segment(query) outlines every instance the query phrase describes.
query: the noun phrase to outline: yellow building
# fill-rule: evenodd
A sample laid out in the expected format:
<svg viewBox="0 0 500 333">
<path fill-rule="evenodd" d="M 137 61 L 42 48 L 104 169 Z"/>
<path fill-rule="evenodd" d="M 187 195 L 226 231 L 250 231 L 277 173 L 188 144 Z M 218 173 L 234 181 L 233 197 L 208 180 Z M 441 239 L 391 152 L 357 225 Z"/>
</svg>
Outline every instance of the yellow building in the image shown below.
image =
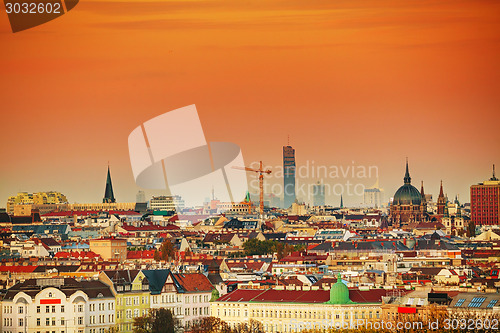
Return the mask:
<svg viewBox="0 0 500 333">
<path fill-rule="evenodd" d="M 382 289 L 374 289 L 368 290 L 353 289 L 349 290 L 339 277 L 337 282 L 328 290 L 312 287 L 278 286 L 272 289 L 238 289 L 221 297 L 212 303 L 212 315 L 220 318 L 233 326 L 253 319 L 262 323 L 266 332 L 296 332 L 306 329 L 345 328 L 349 329 L 362 328 L 363 325 L 380 320 L 382 312 L 381 308 L 382 298 L 387 296 L 389 291 Z"/>
<path fill-rule="evenodd" d="M 149 282 L 141 270 L 115 270 L 113 271 L 104 271 L 99 274 L 99 280 L 105 284 L 110 286 L 115 297 L 116 306 L 115 307 L 115 322 L 119 332 L 130 333 L 133 331 L 133 326 L 134 318 L 146 315 L 150 308 L 150 300 Z"/>
<path fill-rule="evenodd" d="M 6 207 L 7 213 L 15 215 L 31 215 L 31 205 L 59 204 L 64 204 L 68 203 L 66 196 L 59 192 L 53 191 L 48 192 L 35 192 L 37 193 L 19 192 L 16 196 L 12 196 L 8 198 Z"/>
<path fill-rule="evenodd" d="M 115 260 L 122 261 L 126 260 L 127 256 L 127 243 L 126 239 L 122 239 L 111 237 L 108 238 L 90 239 L 89 242 L 90 251 L 92 251 L 99 255 L 105 260 Z"/>
</svg>

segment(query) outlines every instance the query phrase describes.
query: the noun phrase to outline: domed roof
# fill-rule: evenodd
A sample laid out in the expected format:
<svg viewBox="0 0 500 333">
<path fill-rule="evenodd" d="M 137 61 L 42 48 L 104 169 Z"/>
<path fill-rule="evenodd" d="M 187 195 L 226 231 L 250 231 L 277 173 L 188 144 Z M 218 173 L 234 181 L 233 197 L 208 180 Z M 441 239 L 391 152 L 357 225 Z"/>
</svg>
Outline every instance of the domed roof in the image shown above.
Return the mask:
<svg viewBox="0 0 500 333">
<path fill-rule="evenodd" d="M 393 204 L 400 205 L 409 205 L 411 204 L 415 206 L 419 206 L 422 200 L 422 196 L 420 192 L 411 184 L 411 178 L 409 174 L 408 163 L 407 161 L 406 166 L 406 171 L 404 179 L 404 185 L 399 188 L 394 195 Z"/>
<path fill-rule="evenodd" d="M 346 285 L 342 282 L 340 274 L 338 274 L 337 281 L 336 283 L 331 286 L 330 293 L 330 300 L 326 303 L 331 304 L 347 304 L 352 303 L 352 302 L 349 297 L 349 290 Z"/>
<path fill-rule="evenodd" d="M 421 195 L 419 191 L 413 186 L 410 184 L 405 184 L 399 188 L 396 192 L 394 196 L 393 204 L 404 205 L 409 205 L 411 204 L 415 206 L 419 206 L 421 203 Z"/>
</svg>

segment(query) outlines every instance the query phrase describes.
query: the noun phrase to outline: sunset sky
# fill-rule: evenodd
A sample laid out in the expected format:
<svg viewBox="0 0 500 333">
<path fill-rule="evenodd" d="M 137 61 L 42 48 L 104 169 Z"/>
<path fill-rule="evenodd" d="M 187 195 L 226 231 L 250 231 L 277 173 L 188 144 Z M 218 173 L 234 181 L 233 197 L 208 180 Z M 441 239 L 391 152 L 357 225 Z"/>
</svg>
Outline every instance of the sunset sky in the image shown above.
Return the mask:
<svg viewBox="0 0 500 333">
<path fill-rule="evenodd" d="M 2 115 L 0 181 L 0 207 L 4 207 L 8 196 L 21 191 L 61 191 L 73 202 L 100 202 L 103 197 L 108 160 L 110 164 L 116 199 L 121 202 L 133 202 L 139 187 L 135 186 L 128 155 L 127 138 L 131 131 L 145 121 L 170 110 L 195 103 L 208 141 L 231 141 L 241 146 L 246 164 L 261 160 L 268 166 L 281 165 L 282 147 L 290 134 L 290 143 L 296 150 L 297 167 L 308 163 L 330 166 L 377 166 L 386 201 L 403 182 L 405 157 L 409 158 L 412 182 L 418 189 L 423 179 L 426 191 L 437 197 L 441 178 L 450 199 L 459 193 L 461 202 L 469 202 L 469 186 L 491 177 L 491 164 L 500 165 L 500 0 L 443 1 L 267 0 L 244 1 L 224 0 L 132 1 L 82 0 L 73 10 L 58 19 L 32 29 L 12 34 L 3 4 L 0 14 L 0 91 Z M 345 197 L 346 204 L 354 205 L 362 202 L 362 197 Z M 372 178 L 355 180 L 370 187 L 376 180 Z M 329 196 L 326 203 L 338 205 L 339 197 Z M 345 179 L 325 179 L 324 183 L 344 183 Z M 270 176 L 270 183 L 281 181 Z"/>
</svg>

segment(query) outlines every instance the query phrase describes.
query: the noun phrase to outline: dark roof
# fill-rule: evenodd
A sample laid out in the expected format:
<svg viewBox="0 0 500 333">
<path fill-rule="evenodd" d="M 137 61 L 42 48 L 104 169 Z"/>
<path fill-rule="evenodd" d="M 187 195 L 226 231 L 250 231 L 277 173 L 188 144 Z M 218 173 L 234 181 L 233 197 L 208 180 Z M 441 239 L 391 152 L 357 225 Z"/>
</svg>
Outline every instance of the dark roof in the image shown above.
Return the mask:
<svg viewBox="0 0 500 333">
<path fill-rule="evenodd" d="M 160 294 L 167 279 L 169 274 L 170 274 L 170 270 L 166 269 L 160 269 L 158 270 L 144 270 L 142 271 L 143 273 L 147 278 L 149 282 L 149 289 L 152 295 L 153 294 Z"/>
<path fill-rule="evenodd" d="M 42 279 L 29 279 L 19 283 L 10 288 L 5 295 L 3 299 L 11 300 L 21 291 L 33 298 L 43 289 L 49 287 L 54 287 L 63 292 L 66 296 L 70 296 L 78 291 L 82 291 L 87 294 L 91 298 L 96 298 L 101 297 L 112 298 L 114 297 L 109 287 L 100 281 L 81 281 L 79 282 L 72 278 L 59 278 L 49 279 L 46 278 Z M 37 280 L 44 280 L 44 285 L 42 288 L 37 284 Z M 63 280 L 63 284 L 61 286 L 56 282 Z M 50 283 L 51 281 L 55 283 L 52 286 Z"/>
</svg>

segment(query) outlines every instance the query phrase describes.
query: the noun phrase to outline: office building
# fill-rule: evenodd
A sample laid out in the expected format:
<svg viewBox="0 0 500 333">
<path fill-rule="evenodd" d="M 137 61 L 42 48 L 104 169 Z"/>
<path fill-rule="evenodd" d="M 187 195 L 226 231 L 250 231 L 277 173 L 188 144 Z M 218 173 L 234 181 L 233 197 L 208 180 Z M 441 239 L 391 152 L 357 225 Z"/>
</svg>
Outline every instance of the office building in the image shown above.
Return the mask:
<svg viewBox="0 0 500 333">
<path fill-rule="evenodd" d="M 284 208 L 289 208 L 296 200 L 295 179 L 296 171 L 295 154 L 295 150 L 289 145 L 283 147 L 283 164 L 284 186 Z"/>
</svg>

